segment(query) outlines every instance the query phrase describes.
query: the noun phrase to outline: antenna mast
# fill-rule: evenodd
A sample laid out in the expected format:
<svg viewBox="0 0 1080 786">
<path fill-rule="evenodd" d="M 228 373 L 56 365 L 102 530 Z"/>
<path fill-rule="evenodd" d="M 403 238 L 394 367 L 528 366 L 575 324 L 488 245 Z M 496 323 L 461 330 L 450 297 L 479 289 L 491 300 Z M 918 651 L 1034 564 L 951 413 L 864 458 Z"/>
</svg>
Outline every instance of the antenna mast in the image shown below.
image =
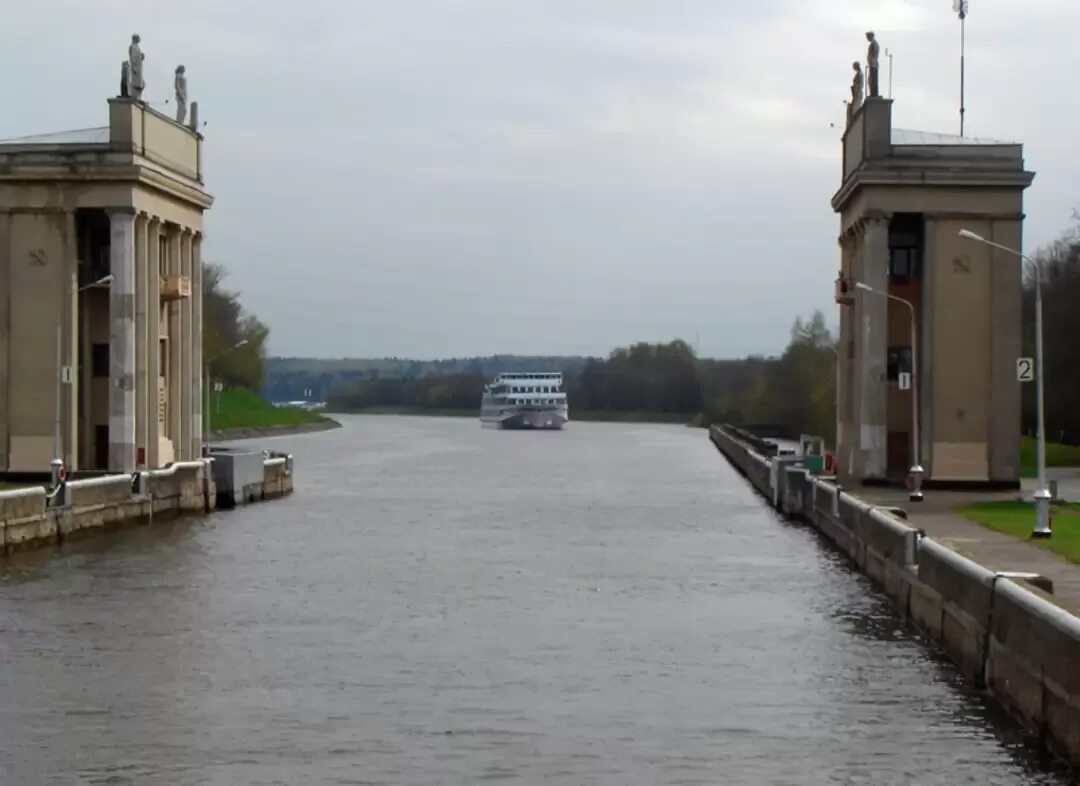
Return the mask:
<svg viewBox="0 0 1080 786">
<path fill-rule="evenodd" d="M 960 67 L 960 136 L 964 137 L 965 103 L 965 36 L 966 16 L 968 15 L 969 5 L 968 0 L 953 0 L 953 9 L 960 19 L 961 25 L 961 44 Z"/>
<path fill-rule="evenodd" d="M 888 98 L 892 100 L 893 86 L 893 55 L 889 49 L 885 49 L 885 53 L 889 63 L 888 86 Z"/>
</svg>

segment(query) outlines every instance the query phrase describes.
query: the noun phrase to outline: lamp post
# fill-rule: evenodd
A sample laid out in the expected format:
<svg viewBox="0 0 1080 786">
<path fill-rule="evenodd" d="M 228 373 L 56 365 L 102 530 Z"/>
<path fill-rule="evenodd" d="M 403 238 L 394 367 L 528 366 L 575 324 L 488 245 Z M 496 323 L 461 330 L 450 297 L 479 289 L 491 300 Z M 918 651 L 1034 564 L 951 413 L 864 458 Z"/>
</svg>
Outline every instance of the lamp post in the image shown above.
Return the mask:
<svg viewBox="0 0 1080 786">
<path fill-rule="evenodd" d="M 249 343 L 247 339 L 243 339 L 227 349 L 220 352 L 205 361 L 204 372 L 204 407 L 203 442 L 203 453 L 204 457 L 209 455 L 210 405 L 210 379 L 209 374 L 211 364 L 222 357 Z"/>
<path fill-rule="evenodd" d="M 840 352 L 837 345 L 830 344 L 830 348 L 835 356 L 835 385 L 834 398 L 835 420 L 834 442 L 835 444 L 835 456 L 839 456 L 841 430 L 840 393 L 841 376 L 840 371 Z"/>
<path fill-rule="evenodd" d="M 64 463 L 62 455 L 62 400 L 63 373 L 62 340 L 62 319 L 58 317 L 56 336 L 55 412 L 54 427 L 53 452 L 54 458 L 50 461 L 51 471 L 51 481 L 54 488 L 60 484 L 60 478 Z M 95 287 L 110 284 L 114 275 L 110 273 L 90 283 L 76 289 L 76 294 Z"/>
<path fill-rule="evenodd" d="M 909 497 L 912 502 L 921 502 L 924 496 L 921 489 L 924 472 L 919 460 L 919 428 L 917 382 L 916 371 L 918 367 L 917 358 L 917 342 L 915 309 L 913 304 L 907 300 L 883 291 L 875 289 L 861 282 L 856 282 L 854 286 L 860 290 L 878 295 L 902 304 L 909 310 L 911 321 L 911 363 L 912 443 L 912 465 L 909 472 L 912 477 L 913 484 Z"/>
<path fill-rule="evenodd" d="M 1047 487 L 1045 449 L 1044 376 L 1041 277 L 1040 268 L 1031 258 L 1019 251 L 989 240 L 967 229 L 961 229 L 958 235 L 962 238 L 984 244 L 1011 254 L 1031 265 L 1035 274 L 1036 308 L 1036 380 L 1037 428 L 1037 488 L 1034 494 L 1036 509 L 1036 521 L 1032 536 L 1036 538 L 1047 538 L 1052 536 L 1049 520 L 1049 506 L 1051 495 Z"/>
</svg>

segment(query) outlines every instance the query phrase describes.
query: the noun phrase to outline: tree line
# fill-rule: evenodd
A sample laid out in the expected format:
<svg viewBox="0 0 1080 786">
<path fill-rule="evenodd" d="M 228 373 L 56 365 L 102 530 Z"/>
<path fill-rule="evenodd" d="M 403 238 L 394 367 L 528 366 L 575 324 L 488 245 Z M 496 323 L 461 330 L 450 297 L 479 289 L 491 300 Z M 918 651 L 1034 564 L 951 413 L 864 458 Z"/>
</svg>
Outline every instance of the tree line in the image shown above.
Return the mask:
<svg viewBox="0 0 1080 786">
<path fill-rule="evenodd" d="M 588 358 L 579 368 L 562 368 L 571 414 L 609 417 L 654 415 L 663 420 L 679 419 L 689 422 L 730 422 L 747 425 L 768 423 L 794 435 L 807 430 L 831 440 L 834 434 L 835 352 L 823 315 L 819 312 L 806 321 L 796 320 L 787 350 L 778 358 L 751 357 L 739 360 L 698 359 L 690 345 L 682 340 L 656 344 L 643 342 L 613 350 L 607 358 Z M 478 412 L 484 385 L 494 376 L 467 372 L 414 378 L 378 378 L 357 380 L 329 394 L 328 408 L 339 411 L 382 409 Z"/>
</svg>

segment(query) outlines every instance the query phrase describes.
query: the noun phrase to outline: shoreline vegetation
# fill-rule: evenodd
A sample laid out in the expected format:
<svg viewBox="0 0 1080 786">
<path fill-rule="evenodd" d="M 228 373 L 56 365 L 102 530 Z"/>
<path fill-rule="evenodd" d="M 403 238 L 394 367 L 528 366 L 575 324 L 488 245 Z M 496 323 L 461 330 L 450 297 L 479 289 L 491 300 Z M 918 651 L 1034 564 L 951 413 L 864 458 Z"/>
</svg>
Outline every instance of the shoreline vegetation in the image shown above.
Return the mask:
<svg viewBox="0 0 1080 786">
<path fill-rule="evenodd" d="M 577 413 L 572 412 L 570 422 L 616 422 L 639 423 L 661 423 L 691 425 L 700 425 L 700 416 L 672 413 L 640 411 L 589 411 Z M 394 415 L 403 416 L 479 418 L 479 407 L 466 409 L 451 409 L 408 407 L 374 406 L 365 408 L 327 410 L 332 414 L 351 415 Z"/>
</svg>

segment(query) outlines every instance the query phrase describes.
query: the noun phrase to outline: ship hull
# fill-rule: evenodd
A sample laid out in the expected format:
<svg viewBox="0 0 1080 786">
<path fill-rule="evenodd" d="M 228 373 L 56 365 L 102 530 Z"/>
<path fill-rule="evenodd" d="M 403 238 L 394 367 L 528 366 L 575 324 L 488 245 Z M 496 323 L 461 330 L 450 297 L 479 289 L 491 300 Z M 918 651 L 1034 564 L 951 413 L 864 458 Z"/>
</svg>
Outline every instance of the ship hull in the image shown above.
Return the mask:
<svg viewBox="0 0 1080 786">
<path fill-rule="evenodd" d="M 568 421 L 567 412 L 556 409 L 527 409 L 510 412 L 500 415 L 490 415 L 482 416 L 481 420 L 486 427 L 508 430 L 562 430 Z"/>
</svg>

